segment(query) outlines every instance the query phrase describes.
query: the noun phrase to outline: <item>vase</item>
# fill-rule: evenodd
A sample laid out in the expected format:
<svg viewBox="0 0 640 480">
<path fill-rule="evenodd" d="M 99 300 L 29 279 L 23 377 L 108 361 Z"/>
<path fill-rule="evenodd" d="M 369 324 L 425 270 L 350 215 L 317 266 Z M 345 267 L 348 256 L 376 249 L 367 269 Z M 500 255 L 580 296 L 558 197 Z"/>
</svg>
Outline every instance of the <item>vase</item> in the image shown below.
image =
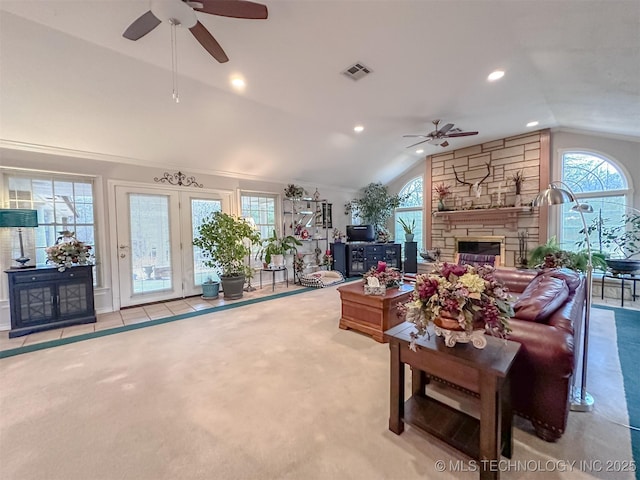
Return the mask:
<svg viewBox="0 0 640 480">
<path fill-rule="evenodd" d="M 460 324 L 457 317 L 445 311 L 441 311 L 440 316 L 434 319 L 435 334 L 444 338 L 445 346 L 452 347 L 458 343 L 471 343 L 475 348 L 484 349 L 487 343 L 483 321 L 474 321 L 473 329 L 467 332 Z"/>
<path fill-rule="evenodd" d="M 444 201 L 443 199 L 439 199 L 438 205 L 437 207 L 438 211 L 444 211 L 446 207 L 445 206 Z"/>
</svg>

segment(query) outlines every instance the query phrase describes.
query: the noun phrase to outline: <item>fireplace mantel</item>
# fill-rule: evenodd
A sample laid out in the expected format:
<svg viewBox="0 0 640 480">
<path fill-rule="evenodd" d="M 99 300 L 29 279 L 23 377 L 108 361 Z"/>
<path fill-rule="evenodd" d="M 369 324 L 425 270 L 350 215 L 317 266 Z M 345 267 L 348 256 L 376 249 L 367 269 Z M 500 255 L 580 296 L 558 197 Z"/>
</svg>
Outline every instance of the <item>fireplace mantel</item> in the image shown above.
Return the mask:
<svg viewBox="0 0 640 480">
<path fill-rule="evenodd" d="M 439 211 L 433 212 L 433 217 L 444 220 L 445 226 L 445 231 L 450 231 L 453 226 L 463 224 L 503 225 L 507 229 L 515 231 L 518 226 L 518 217 L 522 214 L 528 214 L 532 212 L 532 207 L 526 206 L 521 207 L 511 207 L 463 210 L 445 211 Z"/>
</svg>

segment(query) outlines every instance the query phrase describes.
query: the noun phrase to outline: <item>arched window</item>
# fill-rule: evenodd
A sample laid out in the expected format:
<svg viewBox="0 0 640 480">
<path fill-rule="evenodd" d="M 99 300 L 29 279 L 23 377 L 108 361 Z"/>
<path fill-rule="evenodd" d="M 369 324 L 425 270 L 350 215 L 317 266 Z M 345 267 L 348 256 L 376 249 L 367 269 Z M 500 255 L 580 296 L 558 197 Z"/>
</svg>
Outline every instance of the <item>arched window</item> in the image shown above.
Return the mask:
<svg viewBox="0 0 640 480">
<path fill-rule="evenodd" d="M 396 242 L 400 243 L 404 242 L 405 234 L 402 226 L 397 222 L 401 218 L 410 225 L 415 220 L 414 240 L 417 244 L 419 252 L 423 247 L 422 235 L 423 231 L 423 177 L 417 177 L 408 182 L 399 192 L 400 196 L 406 198 L 402 203 L 395 211 L 395 226 L 394 233 Z"/>
<path fill-rule="evenodd" d="M 585 213 L 585 220 L 588 226 L 601 217 L 604 224 L 610 227 L 624 224 L 624 214 L 629 212 L 624 206 L 628 204 L 627 197 L 630 192 L 629 183 L 623 171 L 610 159 L 598 154 L 581 151 L 567 151 L 562 154 L 562 179 L 574 192 L 579 202 L 590 205 L 593 209 L 593 213 Z M 581 250 L 577 243 L 584 239 L 584 234 L 580 232 L 583 227 L 579 213 L 572 210 L 572 204 L 564 204 L 562 214 L 560 218 L 560 240 L 563 248 L 569 250 Z M 594 231 L 590 237 L 592 251 L 612 254 L 617 253 L 600 246 L 598 232 Z"/>
</svg>

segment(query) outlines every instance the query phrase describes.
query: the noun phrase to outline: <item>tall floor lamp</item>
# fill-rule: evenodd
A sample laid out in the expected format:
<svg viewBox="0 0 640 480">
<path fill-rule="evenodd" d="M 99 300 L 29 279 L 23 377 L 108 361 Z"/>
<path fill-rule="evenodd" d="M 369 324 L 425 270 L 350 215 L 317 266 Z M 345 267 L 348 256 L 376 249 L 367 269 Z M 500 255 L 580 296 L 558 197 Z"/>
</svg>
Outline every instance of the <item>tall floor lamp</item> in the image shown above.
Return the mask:
<svg viewBox="0 0 640 480">
<path fill-rule="evenodd" d="M 594 399 L 587 391 L 587 372 L 588 350 L 589 326 L 592 296 L 592 276 L 593 270 L 591 250 L 587 227 L 583 211 L 585 210 L 577 200 L 574 193 L 568 185 L 561 181 L 555 181 L 550 184 L 548 189 L 541 191 L 534 200 L 532 205 L 535 207 L 545 205 L 557 205 L 567 203 L 575 203 L 573 210 L 577 211 L 580 215 L 583 225 L 587 250 L 586 283 L 586 305 L 584 319 L 584 324 L 582 360 L 582 372 L 581 383 L 579 391 L 574 387 L 572 393 L 572 398 L 570 409 L 574 411 L 588 412 L 592 410 L 594 405 Z"/>
<path fill-rule="evenodd" d="M 38 226 L 37 215 L 37 210 L 27 209 L 0 209 L 0 227 L 17 228 L 19 238 L 20 252 L 20 256 L 14 260 L 21 265 L 12 268 L 30 268 L 26 265 L 31 259 L 25 256 L 22 232 L 22 228 Z"/>
</svg>

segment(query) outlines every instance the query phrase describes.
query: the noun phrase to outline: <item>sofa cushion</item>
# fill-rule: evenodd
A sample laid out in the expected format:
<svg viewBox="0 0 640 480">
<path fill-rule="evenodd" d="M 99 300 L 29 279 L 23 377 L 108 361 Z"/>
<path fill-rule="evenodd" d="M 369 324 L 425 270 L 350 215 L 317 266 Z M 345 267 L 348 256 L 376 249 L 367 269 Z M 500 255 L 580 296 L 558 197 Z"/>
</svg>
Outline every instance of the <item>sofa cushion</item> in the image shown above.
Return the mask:
<svg viewBox="0 0 640 480">
<path fill-rule="evenodd" d="M 566 282 L 562 279 L 549 275 L 540 275 L 532 281 L 514 305 L 515 317 L 524 320 L 539 322 L 546 322 L 549 317 L 566 301 L 569 295 L 569 289 Z"/>
<path fill-rule="evenodd" d="M 546 276 L 550 276 L 564 280 L 569 290 L 569 293 L 573 293 L 580 284 L 581 282 L 581 275 L 577 272 L 573 270 L 565 268 L 560 269 L 546 269 L 541 271 L 538 275 Z"/>
</svg>

